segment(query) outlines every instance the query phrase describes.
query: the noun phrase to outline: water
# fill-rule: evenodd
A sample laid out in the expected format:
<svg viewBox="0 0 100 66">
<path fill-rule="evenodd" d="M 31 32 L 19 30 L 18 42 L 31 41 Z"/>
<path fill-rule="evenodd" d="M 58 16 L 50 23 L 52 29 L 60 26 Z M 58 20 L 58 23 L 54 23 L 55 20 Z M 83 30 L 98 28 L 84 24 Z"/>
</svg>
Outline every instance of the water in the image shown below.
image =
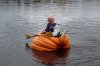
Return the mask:
<svg viewBox="0 0 100 66">
<path fill-rule="evenodd" d="M 100 64 L 100 0 L 0 0 L 0 66 L 99 66 Z M 63 55 L 61 55 L 53 53 L 44 53 L 33 51 L 35 52 L 31 52 L 31 50 L 26 49 L 25 46 L 24 46 L 27 41 L 29 42 L 31 40 L 26 40 L 24 36 L 26 32 L 27 33 L 34 34 L 38 32 L 40 29 L 44 27 L 43 25 L 45 24 L 48 16 L 53 16 L 56 18 L 56 22 L 60 24 L 61 26 L 61 32 L 65 30 L 63 29 L 67 29 L 67 32 L 69 36 L 71 39 L 71 49 L 65 53 L 64 52 L 65 55 L 62 54 L 64 53 L 59 53 Z M 47 55 L 48 57 L 45 56 Z"/>
</svg>

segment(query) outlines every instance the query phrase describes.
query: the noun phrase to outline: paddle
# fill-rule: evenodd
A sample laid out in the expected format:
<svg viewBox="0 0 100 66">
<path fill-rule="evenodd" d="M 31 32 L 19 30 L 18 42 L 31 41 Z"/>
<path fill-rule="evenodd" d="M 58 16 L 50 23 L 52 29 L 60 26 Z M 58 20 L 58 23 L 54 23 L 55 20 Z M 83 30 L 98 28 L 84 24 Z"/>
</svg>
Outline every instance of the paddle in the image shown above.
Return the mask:
<svg viewBox="0 0 100 66">
<path fill-rule="evenodd" d="M 26 39 L 30 39 L 32 36 L 33 38 L 33 36 L 29 34 L 25 34 Z"/>
<path fill-rule="evenodd" d="M 40 32 L 34 35 L 27 34 L 25 35 L 26 39 L 30 39 L 32 37 L 41 36 L 45 36 L 52 37 L 52 32 L 48 32 L 42 33 Z"/>
<path fill-rule="evenodd" d="M 39 33 L 32 35 L 28 34 L 28 33 L 25 35 L 26 39 L 30 39 L 31 37 L 42 36 L 44 34 L 40 32 Z"/>
<path fill-rule="evenodd" d="M 40 36 L 45 36 L 52 37 L 52 32 L 46 32 L 45 34 L 41 34 L 41 32 L 38 33 L 34 35 L 27 34 L 25 35 L 26 39 L 30 39 L 31 37 Z M 66 35 L 66 30 L 67 32 L 66 28 L 61 37 L 65 37 Z"/>
</svg>

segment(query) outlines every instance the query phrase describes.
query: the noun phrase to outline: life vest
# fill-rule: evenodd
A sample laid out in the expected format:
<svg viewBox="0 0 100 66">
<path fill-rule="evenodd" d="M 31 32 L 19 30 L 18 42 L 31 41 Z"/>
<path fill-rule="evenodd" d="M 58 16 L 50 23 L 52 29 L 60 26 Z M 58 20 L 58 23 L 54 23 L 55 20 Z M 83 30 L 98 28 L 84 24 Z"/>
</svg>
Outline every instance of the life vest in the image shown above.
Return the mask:
<svg viewBox="0 0 100 66">
<path fill-rule="evenodd" d="M 54 30 L 54 26 L 55 28 L 56 24 L 57 23 L 51 24 L 48 23 L 45 30 L 47 32 L 51 32 L 49 31 L 53 32 Z"/>
</svg>

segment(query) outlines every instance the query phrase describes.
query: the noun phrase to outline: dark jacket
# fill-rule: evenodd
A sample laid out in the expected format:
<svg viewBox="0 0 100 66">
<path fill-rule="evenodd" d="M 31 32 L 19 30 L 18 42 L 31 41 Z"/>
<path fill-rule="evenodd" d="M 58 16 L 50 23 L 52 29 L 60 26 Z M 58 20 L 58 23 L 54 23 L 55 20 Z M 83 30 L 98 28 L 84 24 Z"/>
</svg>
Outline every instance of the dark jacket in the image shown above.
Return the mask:
<svg viewBox="0 0 100 66">
<path fill-rule="evenodd" d="M 51 31 L 52 33 L 54 30 L 54 28 L 56 24 L 57 23 L 51 24 L 48 23 L 45 30 L 47 32 Z"/>
</svg>

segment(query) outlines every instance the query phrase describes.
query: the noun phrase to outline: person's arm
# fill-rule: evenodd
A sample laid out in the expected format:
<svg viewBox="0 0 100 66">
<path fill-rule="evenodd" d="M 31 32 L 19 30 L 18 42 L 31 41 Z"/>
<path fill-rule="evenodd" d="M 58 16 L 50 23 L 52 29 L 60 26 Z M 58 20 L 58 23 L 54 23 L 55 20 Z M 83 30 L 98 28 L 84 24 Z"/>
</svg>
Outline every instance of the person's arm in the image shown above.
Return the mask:
<svg viewBox="0 0 100 66">
<path fill-rule="evenodd" d="M 35 35 L 35 36 L 39 36 L 45 34 L 46 33 L 43 28 L 42 30 Z"/>
<path fill-rule="evenodd" d="M 40 32 L 42 33 L 40 34 L 45 34 L 47 32 L 45 30 L 47 25 L 46 23 L 43 28 Z"/>
<path fill-rule="evenodd" d="M 43 33 L 45 33 L 46 32 L 44 27 L 40 32 Z"/>
<path fill-rule="evenodd" d="M 43 30 L 42 28 L 38 34 L 45 34 L 47 32 L 45 30 L 47 25 L 46 23 L 43 28 Z"/>
<path fill-rule="evenodd" d="M 54 30 L 52 34 L 54 35 L 52 36 L 57 36 L 60 31 L 59 25 L 56 25 L 54 28 Z"/>
</svg>

